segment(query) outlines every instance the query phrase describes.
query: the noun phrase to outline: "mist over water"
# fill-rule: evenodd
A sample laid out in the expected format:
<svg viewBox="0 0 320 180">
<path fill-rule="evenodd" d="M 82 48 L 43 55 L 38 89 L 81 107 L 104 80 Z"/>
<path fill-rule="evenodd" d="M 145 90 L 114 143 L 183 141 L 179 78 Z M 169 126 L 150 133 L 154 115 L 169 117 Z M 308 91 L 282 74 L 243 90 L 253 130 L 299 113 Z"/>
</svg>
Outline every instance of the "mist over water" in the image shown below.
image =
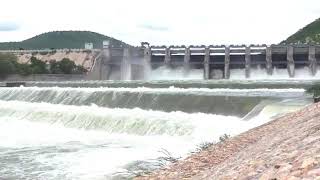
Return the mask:
<svg viewBox="0 0 320 180">
<path fill-rule="evenodd" d="M 148 75 L 148 80 L 199 80 L 203 79 L 203 69 L 191 69 L 187 72 L 186 73 L 183 67 L 172 68 L 168 68 L 164 66 L 161 66 L 161 67 L 151 70 L 150 75 Z"/>
<path fill-rule="evenodd" d="M 319 71 L 320 69 L 318 69 L 318 73 L 314 76 L 311 74 L 308 67 L 302 67 L 304 68 L 299 68 L 295 69 L 295 76 L 291 78 L 290 76 L 289 78 L 288 70 L 286 69 L 282 69 L 274 68 L 273 71 L 272 75 L 268 75 L 266 69 L 258 68 L 252 68 L 251 71 L 251 77 L 248 79 L 257 80 L 277 80 L 281 79 L 292 80 L 301 80 L 320 79 L 320 75 Z M 232 69 L 230 73 L 230 79 L 238 79 L 238 80 L 242 79 L 246 79 L 245 76 L 245 70 L 243 69 Z"/>
<path fill-rule="evenodd" d="M 292 80 L 296 79 L 297 80 L 301 80 L 320 79 L 320 73 L 318 73 L 313 77 L 308 67 L 298 68 L 295 69 L 295 77 L 289 77 L 287 68 L 281 69 L 274 67 L 272 75 L 268 75 L 266 69 L 258 67 L 259 68 L 250 68 L 250 78 L 245 78 L 245 69 L 230 69 L 230 80 L 242 80 L 246 79 L 253 80 L 277 80 L 281 79 Z M 166 67 L 167 66 L 162 66 L 155 69 L 152 69 L 147 76 L 147 80 L 202 80 L 204 77 L 204 69 L 190 69 L 186 72 L 182 66 L 174 68 Z M 318 67 L 317 72 L 319 72 L 320 70 Z M 218 73 L 220 73 L 222 77 L 222 71 Z M 214 72 L 217 73 L 219 72 Z M 213 78 L 215 77 L 210 77 Z"/>
</svg>

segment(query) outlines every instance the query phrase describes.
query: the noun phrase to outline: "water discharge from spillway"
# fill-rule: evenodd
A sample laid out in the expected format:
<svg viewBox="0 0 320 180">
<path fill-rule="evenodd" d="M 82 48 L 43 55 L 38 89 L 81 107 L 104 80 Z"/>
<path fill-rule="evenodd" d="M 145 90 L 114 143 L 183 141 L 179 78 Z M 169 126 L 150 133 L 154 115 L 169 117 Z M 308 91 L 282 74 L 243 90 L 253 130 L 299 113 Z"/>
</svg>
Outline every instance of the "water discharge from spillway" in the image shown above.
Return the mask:
<svg viewBox="0 0 320 180">
<path fill-rule="evenodd" d="M 172 87 L 168 88 L 98 88 L 21 87 L 17 88 L 0 88 L 0 177 L 6 179 L 104 179 L 119 178 L 116 172 L 126 172 L 137 168 L 137 163 L 145 163 L 146 168 L 152 168 L 152 162 L 163 155 L 160 150 L 165 149 L 177 157 L 185 157 L 201 143 L 217 141 L 221 135 L 226 134 L 235 135 L 262 124 L 279 115 L 296 110 L 310 103 L 304 89 L 243 89 L 179 88 Z"/>
<path fill-rule="evenodd" d="M 273 72 L 271 75 L 267 74 L 267 70 L 263 68 L 257 67 L 259 68 L 250 68 L 250 77 L 246 79 L 245 69 L 230 69 L 230 79 L 239 80 L 243 80 L 247 79 L 252 80 L 272 80 L 272 79 L 276 80 L 283 79 L 291 80 L 296 79 L 320 79 L 320 69 L 318 69 L 318 73 L 314 76 L 312 76 L 310 71 L 308 67 L 299 68 L 295 69 L 295 77 L 289 77 L 288 70 L 285 68 L 281 69 L 273 67 Z M 204 77 L 204 69 L 189 69 L 186 73 L 182 66 L 174 68 L 170 68 L 165 66 L 161 66 L 150 71 L 147 76 L 147 80 L 202 80 Z M 213 70 L 211 73 L 219 74 L 219 80 L 223 77 L 222 71 L 218 70 Z M 210 78 L 215 79 L 214 76 Z"/>
</svg>

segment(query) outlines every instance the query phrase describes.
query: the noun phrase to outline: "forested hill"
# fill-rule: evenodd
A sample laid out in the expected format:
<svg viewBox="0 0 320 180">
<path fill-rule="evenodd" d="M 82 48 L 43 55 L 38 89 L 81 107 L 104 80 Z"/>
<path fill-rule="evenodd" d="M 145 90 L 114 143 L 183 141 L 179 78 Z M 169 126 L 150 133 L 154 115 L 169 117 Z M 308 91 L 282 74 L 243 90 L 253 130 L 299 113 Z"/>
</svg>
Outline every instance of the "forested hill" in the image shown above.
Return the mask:
<svg viewBox="0 0 320 180">
<path fill-rule="evenodd" d="M 282 44 L 301 43 L 320 43 L 320 18 L 318 19 L 304 27 L 294 34 L 290 36 L 287 40 L 283 41 Z"/>
<path fill-rule="evenodd" d="M 19 42 L 6 42 L 0 43 L 0 50 L 23 49 L 27 50 L 32 49 L 45 49 L 49 48 L 60 49 L 66 48 L 71 49 L 79 49 L 84 48 L 84 44 L 87 42 L 93 43 L 94 48 L 98 49 L 102 48 L 102 42 L 105 40 L 110 40 L 111 44 L 116 46 L 121 45 L 127 46 L 127 44 L 119 40 L 97 33 L 93 32 L 85 31 L 55 31 L 41 34 L 26 40 Z"/>
</svg>

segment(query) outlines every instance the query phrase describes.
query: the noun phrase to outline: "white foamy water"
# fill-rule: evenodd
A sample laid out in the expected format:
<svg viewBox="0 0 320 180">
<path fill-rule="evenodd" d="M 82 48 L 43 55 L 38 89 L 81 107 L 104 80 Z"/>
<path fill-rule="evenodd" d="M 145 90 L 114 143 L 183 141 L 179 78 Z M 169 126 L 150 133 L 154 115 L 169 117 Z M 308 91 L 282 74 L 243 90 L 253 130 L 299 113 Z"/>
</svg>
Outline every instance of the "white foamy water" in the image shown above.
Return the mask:
<svg viewBox="0 0 320 180">
<path fill-rule="evenodd" d="M 303 67 L 305 68 L 296 68 L 295 71 L 295 76 L 291 78 L 290 76 L 289 78 L 288 70 L 286 69 L 280 69 L 274 68 L 273 71 L 272 75 L 268 75 L 266 69 L 258 68 L 253 68 L 250 70 L 251 74 L 249 79 L 254 80 L 301 80 L 305 80 L 320 79 L 320 75 L 319 71 L 320 69 L 318 69 L 318 74 L 317 72 L 315 76 L 312 76 L 308 67 Z M 245 69 L 231 69 L 230 72 L 230 79 L 237 80 L 246 79 L 245 74 Z"/>
<path fill-rule="evenodd" d="M 205 95 L 210 96 L 214 95 L 216 96 L 220 95 L 227 96 L 275 96 L 289 97 L 291 96 L 295 97 L 304 95 L 305 90 L 301 88 L 274 89 L 263 88 L 247 89 L 239 89 L 217 88 L 213 89 L 207 88 L 177 88 L 172 86 L 168 88 L 150 88 L 146 87 L 130 88 L 110 88 L 106 87 L 94 88 L 87 88 L 55 87 L 17 87 L 2 89 L 0 92 L 0 97 L 5 95 L 9 95 L 8 93 L 16 92 L 23 93 L 30 92 L 26 94 L 28 95 L 23 94 L 23 96 L 32 96 L 32 92 L 47 91 L 53 91 L 57 96 L 59 92 L 60 93 L 67 93 L 67 92 L 71 94 L 75 92 L 80 92 L 90 94 L 88 93 L 101 92 L 113 92 L 115 95 L 121 93 L 125 92 L 134 93 L 139 93 L 144 94 L 142 93 L 159 94 L 176 94 L 199 95 Z M 18 94 L 12 94 L 16 96 Z"/>
<path fill-rule="evenodd" d="M 294 77 L 289 77 L 288 71 L 286 68 L 282 69 L 274 68 L 272 75 L 267 75 L 267 69 L 257 68 L 250 68 L 250 78 L 245 78 L 245 69 L 230 69 L 230 80 L 246 80 L 244 79 L 256 80 L 303 80 L 320 79 L 319 67 L 315 76 L 312 76 L 308 66 L 301 68 L 296 68 Z M 149 80 L 203 80 L 204 76 L 204 69 L 190 69 L 188 73 L 185 73 L 183 66 L 175 68 L 169 68 L 165 66 L 161 66 L 160 68 L 154 69 L 149 72 L 147 76 Z M 218 71 L 222 74 L 223 72 Z M 217 71 L 219 70 L 214 70 Z"/>
<path fill-rule="evenodd" d="M 224 134 L 235 135 L 269 121 L 272 116 L 282 113 L 295 110 L 306 104 L 294 104 L 286 102 L 266 105 L 258 115 L 249 121 L 244 121 L 236 117 L 200 113 L 166 112 L 137 109 L 106 108 L 95 106 L 77 106 L 43 103 L 35 103 L 15 101 L 0 101 L 0 177 L 6 179 L 107 179 L 114 177 L 114 173 L 127 171 L 129 164 L 138 161 L 148 161 L 164 155 L 159 150 L 166 149 L 174 156 L 185 156 L 203 142 L 214 141 Z"/>
<path fill-rule="evenodd" d="M 183 68 L 184 67 L 179 67 L 172 69 L 173 68 L 168 68 L 164 66 L 159 67 L 150 71 L 148 76 L 148 80 L 186 80 L 203 79 L 203 69 L 190 69 L 190 71 L 186 74 Z"/>
</svg>

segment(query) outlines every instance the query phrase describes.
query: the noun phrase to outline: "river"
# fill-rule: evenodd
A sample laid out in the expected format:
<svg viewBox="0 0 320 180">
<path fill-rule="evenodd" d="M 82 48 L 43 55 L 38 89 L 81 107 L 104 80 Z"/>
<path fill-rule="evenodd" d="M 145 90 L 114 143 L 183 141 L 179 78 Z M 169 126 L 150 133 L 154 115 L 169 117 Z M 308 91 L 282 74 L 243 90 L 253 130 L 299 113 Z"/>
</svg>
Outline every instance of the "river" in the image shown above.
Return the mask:
<svg viewBox="0 0 320 180">
<path fill-rule="evenodd" d="M 125 81 L 33 82 L 27 83 L 27 87 L 0 88 L 0 179 L 126 179 L 141 171 L 155 170 L 165 163 L 161 158 L 170 156 L 184 158 L 192 152 L 196 151 L 200 144 L 207 142 L 218 142 L 220 136 L 227 134 L 233 136 L 252 128 L 265 123 L 285 113 L 294 111 L 303 107 L 312 102 L 311 96 L 306 93 L 304 88 L 309 87 L 315 81 L 297 80 L 263 80 L 255 81 L 251 80 L 241 81 L 237 80 L 219 81 L 182 80 L 177 81 Z"/>
</svg>

